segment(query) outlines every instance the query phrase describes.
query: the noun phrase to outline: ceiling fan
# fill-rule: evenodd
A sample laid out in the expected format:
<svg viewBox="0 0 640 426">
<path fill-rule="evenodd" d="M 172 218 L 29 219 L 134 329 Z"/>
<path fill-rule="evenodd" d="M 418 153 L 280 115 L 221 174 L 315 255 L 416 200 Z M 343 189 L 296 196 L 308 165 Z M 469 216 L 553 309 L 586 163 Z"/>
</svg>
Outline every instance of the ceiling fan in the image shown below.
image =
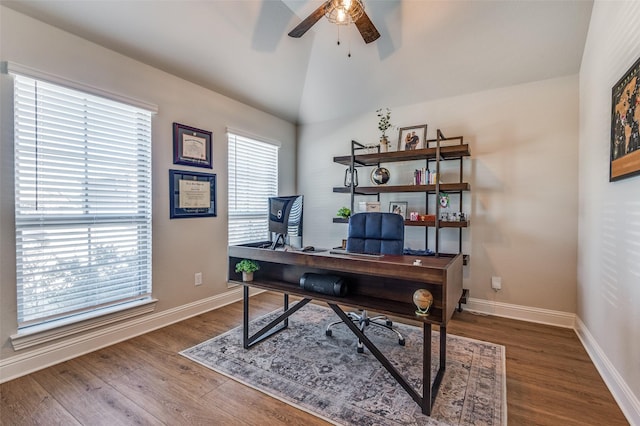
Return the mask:
<svg viewBox="0 0 640 426">
<path fill-rule="evenodd" d="M 364 10 L 364 5 L 362 0 L 328 0 L 319 7 L 290 32 L 287 34 L 292 37 L 298 38 L 305 34 L 324 14 L 330 22 L 339 25 L 346 25 L 354 23 L 366 43 L 371 43 L 381 36 Z"/>
</svg>

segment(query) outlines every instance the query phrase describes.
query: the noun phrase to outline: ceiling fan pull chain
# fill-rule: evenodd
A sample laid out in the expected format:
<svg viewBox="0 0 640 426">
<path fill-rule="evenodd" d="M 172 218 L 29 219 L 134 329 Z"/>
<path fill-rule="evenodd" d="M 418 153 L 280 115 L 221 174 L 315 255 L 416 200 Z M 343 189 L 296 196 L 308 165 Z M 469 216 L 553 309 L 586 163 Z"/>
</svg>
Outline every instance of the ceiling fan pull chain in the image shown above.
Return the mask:
<svg viewBox="0 0 640 426">
<path fill-rule="evenodd" d="M 339 47 L 340 43 L 340 25 L 337 25 L 337 34 L 338 32 L 337 40 L 337 44 Z"/>
</svg>

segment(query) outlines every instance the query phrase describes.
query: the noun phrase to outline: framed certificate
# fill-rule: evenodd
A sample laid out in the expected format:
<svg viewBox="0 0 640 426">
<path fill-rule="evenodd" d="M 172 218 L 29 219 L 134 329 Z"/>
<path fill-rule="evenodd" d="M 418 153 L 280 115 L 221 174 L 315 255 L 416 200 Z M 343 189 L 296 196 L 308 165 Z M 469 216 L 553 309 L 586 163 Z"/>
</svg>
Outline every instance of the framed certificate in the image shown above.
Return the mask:
<svg viewBox="0 0 640 426">
<path fill-rule="evenodd" d="M 213 163 L 212 158 L 212 132 L 206 131 L 177 123 L 173 123 L 174 153 L 174 164 L 188 165 L 197 167 L 212 168 Z"/>
<path fill-rule="evenodd" d="M 216 207 L 216 175 L 203 173 L 178 170 L 169 170 L 170 186 L 170 219 L 179 218 L 217 216 Z"/>
</svg>

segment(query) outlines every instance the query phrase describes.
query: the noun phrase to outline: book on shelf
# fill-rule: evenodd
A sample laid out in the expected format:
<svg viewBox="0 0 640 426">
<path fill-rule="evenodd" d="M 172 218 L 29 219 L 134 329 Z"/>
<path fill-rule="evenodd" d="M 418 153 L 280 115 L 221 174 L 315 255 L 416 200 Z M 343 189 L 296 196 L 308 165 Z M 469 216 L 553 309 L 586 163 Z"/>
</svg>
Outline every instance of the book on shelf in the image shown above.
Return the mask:
<svg viewBox="0 0 640 426">
<path fill-rule="evenodd" d="M 437 172 L 431 172 L 428 168 L 423 167 L 423 168 L 414 170 L 414 178 L 413 185 L 428 185 L 435 184 L 437 180 Z"/>
</svg>

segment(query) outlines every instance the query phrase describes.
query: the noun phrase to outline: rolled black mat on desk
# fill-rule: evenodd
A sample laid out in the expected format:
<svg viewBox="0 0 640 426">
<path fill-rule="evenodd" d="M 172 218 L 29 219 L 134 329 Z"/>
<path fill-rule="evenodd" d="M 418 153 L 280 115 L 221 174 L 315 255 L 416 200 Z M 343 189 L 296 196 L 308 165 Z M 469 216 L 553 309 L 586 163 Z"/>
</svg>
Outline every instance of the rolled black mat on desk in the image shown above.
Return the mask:
<svg viewBox="0 0 640 426">
<path fill-rule="evenodd" d="M 334 275 L 310 273 L 304 273 L 300 279 L 300 286 L 303 290 L 334 296 L 345 296 L 347 293 L 347 286 L 342 277 Z"/>
</svg>

